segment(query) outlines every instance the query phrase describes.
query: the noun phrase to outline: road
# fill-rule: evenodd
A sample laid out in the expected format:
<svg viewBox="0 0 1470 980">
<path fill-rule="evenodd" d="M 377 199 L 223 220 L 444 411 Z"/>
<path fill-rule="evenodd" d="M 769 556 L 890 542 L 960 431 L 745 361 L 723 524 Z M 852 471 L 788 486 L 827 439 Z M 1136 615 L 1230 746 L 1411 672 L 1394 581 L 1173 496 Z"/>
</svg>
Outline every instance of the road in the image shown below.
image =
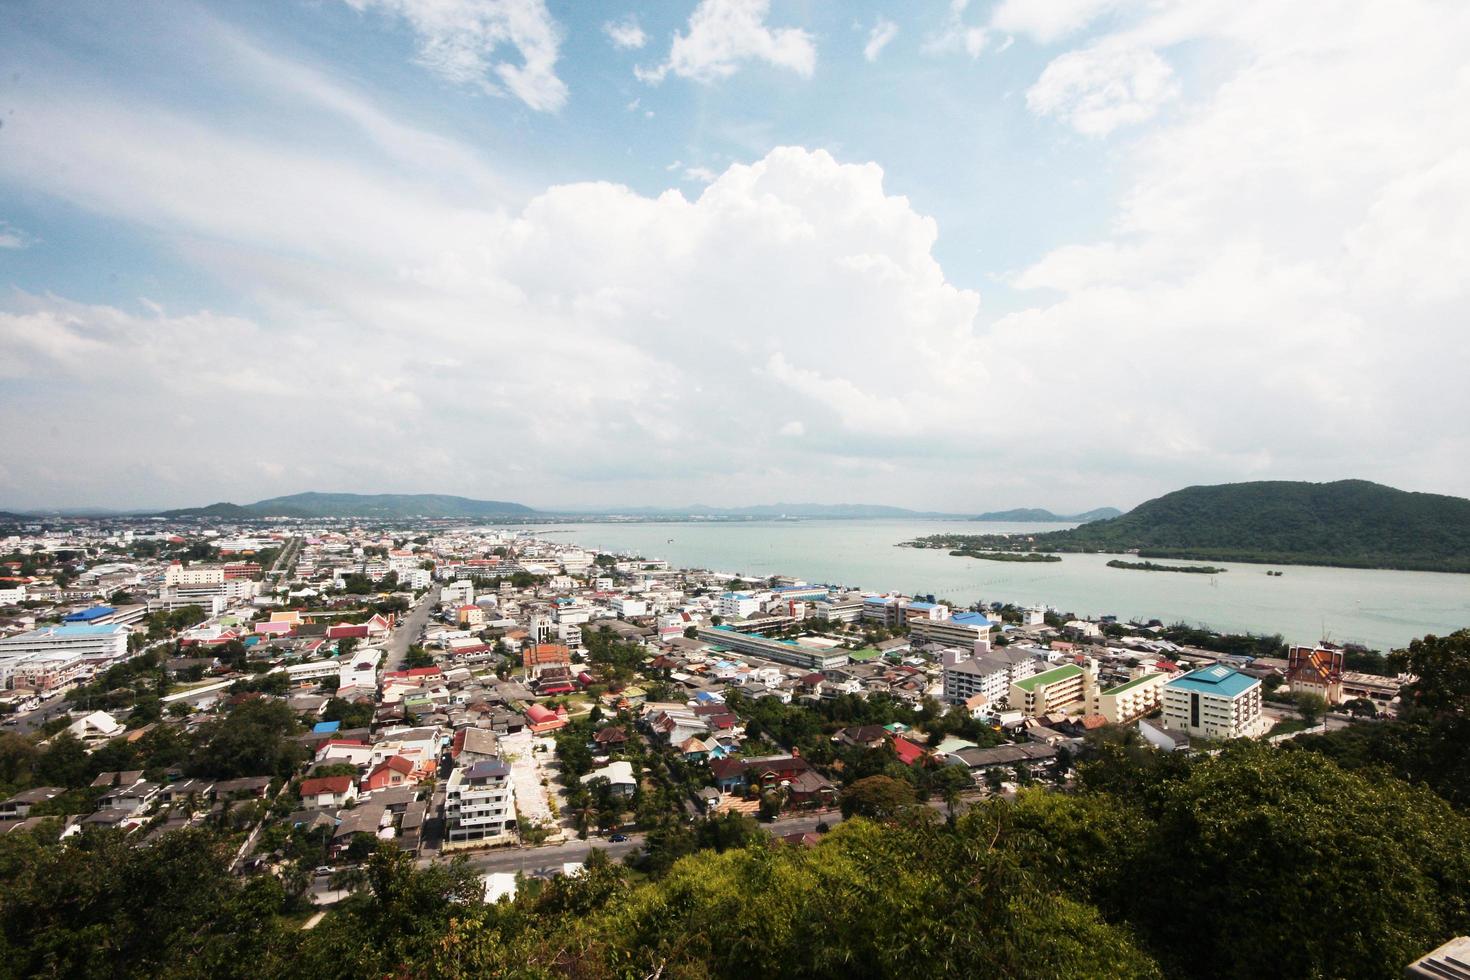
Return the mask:
<svg viewBox="0 0 1470 980">
<path fill-rule="evenodd" d="M 519 872 L 529 875 L 543 875 L 560 871 L 564 863 L 583 863 L 592 849 L 601 850 L 611 859 L 618 861 L 642 847 L 643 834 L 631 834 L 626 842 L 613 842 L 603 839 L 575 840 L 556 845 L 508 847 L 476 852 L 465 852 L 471 866 L 482 873 L 499 872 Z M 814 832 L 820 823 L 834 825 L 842 821 L 842 814 L 836 810 L 810 814 L 795 814 L 760 826 L 775 836 Z M 420 860 L 420 866 L 427 866 L 433 860 Z M 452 858 L 456 852 L 448 852 L 442 859 Z"/>
<path fill-rule="evenodd" d="M 392 634 L 386 646 L 383 668 L 386 672 L 400 670 L 409 646 L 418 641 L 433 609 L 438 605 L 440 589 L 437 585 L 431 587 L 421 599 L 417 605 L 413 607 Z"/>
</svg>

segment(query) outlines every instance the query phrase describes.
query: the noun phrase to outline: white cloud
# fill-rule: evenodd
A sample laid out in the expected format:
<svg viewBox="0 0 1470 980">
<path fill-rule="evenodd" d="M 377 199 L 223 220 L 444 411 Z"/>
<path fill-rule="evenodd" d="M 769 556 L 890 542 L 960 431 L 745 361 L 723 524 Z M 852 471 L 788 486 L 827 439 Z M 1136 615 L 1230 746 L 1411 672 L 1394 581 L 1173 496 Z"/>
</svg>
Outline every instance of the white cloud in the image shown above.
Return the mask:
<svg viewBox="0 0 1470 980">
<path fill-rule="evenodd" d="M 991 13 L 990 26 L 1000 32 L 1025 35 L 1042 44 L 1049 44 L 1075 33 L 1090 25 L 1103 14 L 1119 6 L 1124 0 L 1002 0 Z"/>
<path fill-rule="evenodd" d="M 647 36 L 639 24 L 636 14 L 630 14 L 622 20 L 606 22 L 603 27 L 604 31 L 615 48 L 622 50 L 641 49 L 647 41 Z"/>
<path fill-rule="evenodd" d="M 875 62 L 885 47 L 897 36 L 899 29 L 897 24 L 880 16 L 870 30 L 863 51 L 865 59 L 870 62 Z"/>
<path fill-rule="evenodd" d="M 477 85 L 493 92 L 505 90 L 535 110 L 556 111 L 566 103 L 568 89 L 555 72 L 562 32 L 546 8 L 544 0 L 344 0 L 359 11 L 374 8 L 404 18 L 419 38 L 418 60 L 429 69 L 456 84 Z M 496 51 L 504 46 L 513 47 L 521 57 L 521 64 L 497 59 Z"/>
<path fill-rule="evenodd" d="M 1145 48 L 1130 48 L 1102 42 L 1092 47 L 1066 53 L 1051 61 L 1027 93 L 1027 105 L 1035 113 L 1058 117 L 1083 134 L 1105 137 L 1119 126 L 1140 123 L 1153 117 L 1163 105 L 1179 96 L 1180 88 L 1172 69 L 1156 52 Z"/>
<path fill-rule="evenodd" d="M 802 29 L 790 27 L 771 28 L 766 23 L 771 0 L 702 0 L 691 15 L 687 34 L 675 33 L 667 60 L 653 69 L 635 68 L 635 74 L 643 81 L 657 83 L 669 74 L 707 83 L 732 76 L 744 62 L 757 61 L 792 71 L 808 79 L 815 72 L 816 50 L 812 36 Z"/>
<path fill-rule="evenodd" d="M 686 180 L 707 184 L 713 182 L 718 176 L 711 170 L 701 166 L 692 166 L 684 169 L 683 175 Z"/>
<path fill-rule="evenodd" d="M 985 28 L 968 24 L 964 18 L 969 5 L 969 0 L 951 0 L 943 28 L 925 42 L 922 49 L 926 54 L 937 55 L 962 52 L 973 58 L 978 57 L 988 45 L 988 34 Z"/>
<path fill-rule="evenodd" d="M 0 249 L 6 249 L 17 250 L 29 247 L 34 241 L 31 236 L 22 230 L 0 219 Z"/>
<path fill-rule="evenodd" d="M 27 422 L 0 431 L 0 487 L 16 505 L 60 500 L 197 502 L 317 487 L 458 491 L 545 504 L 618 500 L 744 502 L 790 495 L 971 507 L 990 479 L 1080 505 L 1133 501 L 1177 485 L 1238 479 L 1366 477 L 1423 489 L 1470 493 L 1465 309 L 1470 297 L 1470 117 L 1470 74 L 1462 70 L 1470 13 L 1419 3 L 1343 8 L 1338 0 L 1283 7 L 1262 2 L 1159 7 L 1080 47 L 1204 57 L 1208 73 L 1179 61 L 1191 98 L 1108 151 L 1115 210 L 1104 232 L 1046 250 L 1010 277 L 1009 313 L 994 315 L 934 257 L 941 224 L 886 187 L 881 167 L 787 146 L 727 168 L 694 195 L 674 189 L 646 195 L 607 181 L 544 186 L 525 196 L 455 195 L 406 176 L 386 137 L 351 162 L 113 92 L 85 101 L 57 84 L 18 89 L 0 180 L 150 233 L 209 279 L 238 290 L 245 319 L 224 308 L 156 310 L 11 294 L 0 306 L 1 416 Z M 118 429 L 87 467 L 74 467 L 68 448 L 121 406 L 150 425 Z M 265 441 L 284 476 L 244 471 L 220 447 Z M 406 454 L 389 472 L 357 446 L 386 438 Z M 464 432 L 492 435 L 498 454 L 482 458 L 458 450 Z M 1049 111 L 1073 121 L 1086 98 L 1069 88 Z M 387 137 L 393 120 L 362 117 L 355 125 Z M 192 467 L 165 468 L 159 445 Z M 673 163 L 664 182 L 677 185 L 688 166 Z M 360 105 L 327 109 L 357 120 Z M 240 390 L 227 414 L 210 409 Z"/>
</svg>

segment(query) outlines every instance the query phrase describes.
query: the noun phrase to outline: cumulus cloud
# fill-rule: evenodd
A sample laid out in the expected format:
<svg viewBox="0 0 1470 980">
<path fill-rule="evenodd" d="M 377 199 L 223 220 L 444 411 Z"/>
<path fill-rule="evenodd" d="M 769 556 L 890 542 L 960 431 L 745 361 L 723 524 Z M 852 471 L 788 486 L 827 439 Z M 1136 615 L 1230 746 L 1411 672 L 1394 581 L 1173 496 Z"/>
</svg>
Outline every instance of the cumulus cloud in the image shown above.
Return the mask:
<svg viewBox="0 0 1470 980">
<path fill-rule="evenodd" d="M 1049 44 L 1073 34 L 1088 26 L 1105 13 L 1119 6 L 1122 0 L 1003 0 L 993 9 L 989 26 L 998 31 L 1026 36 L 1042 44 Z"/>
<path fill-rule="evenodd" d="M 611 21 L 604 24 L 604 31 L 615 48 L 620 50 L 641 49 L 645 44 L 648 38 L 638 22 L 636 15 L 631 14 L 619 21 Z"/>
<path fill-rule="evenodd" d="M 419 38 L 418 60 L 430 70 L 456 84 L 476 85 L 492 92 L 507 91 L 533 109 L 543 111 L 559 110 L 567 101 L 567 88 L 555 71 L 562 36 L 560 28 L 547 10 L 544 0 L 344 0 L 358 10 L 377 9 L 405 20 Z M 497 58 L 497 51 L 506 46 L 514 48 L 522 60 L 519 64 Z"/>
<path fill-rule="evenodd" d="M 1463 383 L 1470 221 L 1470 76 L 1461 69 L 1470 13 L 1426 4 L 1282 7 L 1262 2 L 1159 8 L 1079 47 L 1169 53 L 1205 47 L 1211 70 L 1180 111 L 1159 115 L 1110 152 L 1118 193 L 1104 231 L 1046 249 L 1009 275 L 1006 313 L 997 314 L 935 257 L 942 223 L 893 190 L 879 164 L 786 145 L 725 168 L 696 194 L 676 189 L 687 166 L 676 162 L 655 194 L 604 181 L 540 186 L 527 195 L 455 195 L 404 178 L 390 139 L 351 164 L 176 110 L 111 97 L 84 104 L 56 85 L 17 90 L 0 180 L 147 231 L 201 274 L 240 290 L 236 309 L 85 303 L 13 292 L 0 303 L 0 414 L 27 422 L 0 431 L 0 488 L 15 505 L 117 500 L 180 503 L 316 488 L 459 491 L 548 505 L 635 500 L 867 499 L 953 508 L 976 507 L 990 480 L 1016 480 L 1015 502 L 1127 503 L 1185 483 L 1360 476 L 1423 489 L 1470 493 L 1470 391 Z M 117 429 L 83 468 L 69 450 L 120 406 L 149 425 Z M 258 472 L 228 448 L 266 441 L 277 473 Z M 389 473 L 365 447 L 387 440 L 403 454 Z M 464 433 L 483 437 L 494 451 L 465 455 Z M 352 104 L 325 98 L 322 109 L 352 120 Z M 1078 89 L 1052 111 L 1078 112 Z"/>
<path fill-rule="evenodd" d="M 769 27 L 766 22 L 770 6 L 769 0 L 702 0 L 691 15 L 687 33 L 675 33 L 667 60 L 655 67 L 634 69 L 639 78 L 650 83 L 662 81 L 669 73 L 701 82 L 712 82 L 734 75 L 743 63 L 757 61 L 788 70 L 808 79 L 814 74 L 817 54 L 814 40 L 807 31 L 792 27 Z"/>
<path fill-rule="evenodd" d="M 966 14 L 970 0 L 951 0 L 943 28 L 924 43 L 923 50 L 926 54 L 934 55 L 961 52 L 973 58 L 979 56 L 987 46 L 988 34 L 985 28 L 966 22 Z"/>
<path fill-rule="evenodd" d="M 869 30 L 867 40 L 863 49 L 864 58 L 870 62 L 875 62 L 885 47 L 897 36 L 899 29 L 897 24 L 892 21 L 879 17 L 873 27 Z"/>
<path fill-rule="evenodd" d="M 25 248 L 32 244 L 32 240 L 30 236 L 20 229 L 0 219 L 0 249 L 7 249 L 16 250 Z"/>
<path fill-rule="evenodd" d="M 1180 89 L 1171 67 L 1153 49 L 1121 47 L 1108 42 L 1068 53 L 1051 61 L 1026 96 L 1028 108 L 1039 114 L 1056 116 L 1081 133 L 1094 136 L 1106 136 L 1119 126 L 1140 123 L 1154 116 L 1163 105 L 1179 96 Z"/>
</svg>

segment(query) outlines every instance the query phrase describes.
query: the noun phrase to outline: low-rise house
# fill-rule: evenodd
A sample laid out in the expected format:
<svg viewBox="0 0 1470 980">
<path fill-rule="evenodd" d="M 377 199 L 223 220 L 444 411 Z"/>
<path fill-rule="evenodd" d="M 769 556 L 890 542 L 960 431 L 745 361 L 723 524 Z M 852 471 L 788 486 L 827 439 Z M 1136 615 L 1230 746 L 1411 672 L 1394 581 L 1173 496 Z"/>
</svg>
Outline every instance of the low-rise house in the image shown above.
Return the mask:
<svg viewBox="0 0 1470 980">
<path fill-rule="evenodd" d="M 587 784 L 597 779 L 605 779 L 610 785 L 611 791 L 620 796 L 627 797 L 633 796 L 637 788 L 637 781 L 631 762 L 619 760 L 583 775 L 580 782 Z"/>
<path fill-rule="evenodd" d="M 414 762 L 403 756 L 393 756 L 377 764 L 361 782 L 361 792 L 369 792 L 394 787 L 406 786 L 417 782 L 417 767 Z"/>
<path fill-rule="evenodd" d="M 65 792 L 64 788 L 43 786 L 29 789 L 21 792 L 0 803 L 0 821 L 8 821 L 28 818 L 33 807 L 51 800 Z"/>
<path fill-rule="evenodd" d="M 318 808 L 341 807 L 356 800 L 358 796 L 358 789 L 354 779 L 349 775 L 308 778 L 302 781 L 299 788 L 300 796 L 305 806 Z"/>
</svg>

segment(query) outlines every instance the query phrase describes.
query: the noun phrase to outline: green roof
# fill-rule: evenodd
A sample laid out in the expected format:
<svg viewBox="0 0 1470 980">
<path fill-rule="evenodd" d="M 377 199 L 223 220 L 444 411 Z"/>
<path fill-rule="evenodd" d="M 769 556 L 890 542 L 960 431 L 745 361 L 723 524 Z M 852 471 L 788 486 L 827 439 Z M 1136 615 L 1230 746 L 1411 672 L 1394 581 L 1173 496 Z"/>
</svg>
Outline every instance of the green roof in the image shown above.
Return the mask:
<svg viewBox="0 0 1470 980">
<path fill-rule="evenodd" d="M 853 662 L 864 663 L 879 658 L 881 655 L 879 651 L 871 646 L 857 650 L 847 651 L 850 658 Z"/>
<path fill-rule="evenodd" d="M 1067 664 L 1017 682 L 1016 686 L 1027 692 L 1032 692 L 1039 685 L 1045 685 L 1068 679 L 1082 674 L 1082 669 L 1075 665 Z"/>
<path fill-rule="evenodd" d="M 1161 675 L 1151 673 L 1135 678 L 1102 692 L 1105 695 L 1110 695 L 1119 694 Z"/>
</svg>

